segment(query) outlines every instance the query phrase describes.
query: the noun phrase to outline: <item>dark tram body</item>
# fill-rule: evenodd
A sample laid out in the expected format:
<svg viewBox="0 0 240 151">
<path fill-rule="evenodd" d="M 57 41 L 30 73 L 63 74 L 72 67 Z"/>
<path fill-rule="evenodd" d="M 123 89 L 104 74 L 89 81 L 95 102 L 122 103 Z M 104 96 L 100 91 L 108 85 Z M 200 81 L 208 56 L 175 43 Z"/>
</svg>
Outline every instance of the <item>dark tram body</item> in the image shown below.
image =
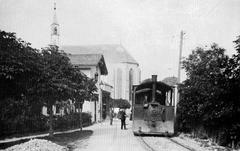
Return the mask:
<svg viewBox="0 0 240 151">
<path fill-rule="evenodd" d="M 132 116 L 133 124 L 133 131 L 134 135 L 157 135 L 170 136 L 174 134 L 174 125 L 176 109 L 175 106 L 175 99 L 176 97 L 175 88 L 161 82 L 157 82 L 157 76 L 153 75 L 151 80 L 146 80 L 139 85 L 133 87 L 133 102 L 132 106 L 133 118 Z"/>
</svg>

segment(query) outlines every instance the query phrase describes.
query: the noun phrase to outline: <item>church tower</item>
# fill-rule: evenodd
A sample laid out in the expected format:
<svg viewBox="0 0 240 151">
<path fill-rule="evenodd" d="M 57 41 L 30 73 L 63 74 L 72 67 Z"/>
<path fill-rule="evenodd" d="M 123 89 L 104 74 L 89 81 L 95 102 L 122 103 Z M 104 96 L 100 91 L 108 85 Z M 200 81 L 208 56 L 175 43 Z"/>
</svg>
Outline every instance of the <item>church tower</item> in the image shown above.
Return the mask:
<svg viewBox="0 0 240 151">
<path fill-rule="evenodd" d="M 54 2 L 54 12 L 53 21 L 51 25 L 51 41 L 50 45 L 57 46 L 59 46 L 59 35 L 60 37 L 59 30 L 59 25 L 57 20 L 56 11 L 56 2 Z"/>
</svg>

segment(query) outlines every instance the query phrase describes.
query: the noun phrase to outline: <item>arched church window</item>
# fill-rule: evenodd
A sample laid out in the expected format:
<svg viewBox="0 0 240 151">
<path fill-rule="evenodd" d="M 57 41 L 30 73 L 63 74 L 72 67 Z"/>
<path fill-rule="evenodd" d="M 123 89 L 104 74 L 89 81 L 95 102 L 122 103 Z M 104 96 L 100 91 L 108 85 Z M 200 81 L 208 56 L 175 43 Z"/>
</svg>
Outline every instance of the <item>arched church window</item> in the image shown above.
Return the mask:
<svg viewBox="0 0 240 151">
<path fill-rule="evenodd" d="M 122 98 L 122 70 L 123 69 L 119 68 L 117 70 L 117 91 L 116 89 L 117 93 L 117 98 Z"/>
</svg>

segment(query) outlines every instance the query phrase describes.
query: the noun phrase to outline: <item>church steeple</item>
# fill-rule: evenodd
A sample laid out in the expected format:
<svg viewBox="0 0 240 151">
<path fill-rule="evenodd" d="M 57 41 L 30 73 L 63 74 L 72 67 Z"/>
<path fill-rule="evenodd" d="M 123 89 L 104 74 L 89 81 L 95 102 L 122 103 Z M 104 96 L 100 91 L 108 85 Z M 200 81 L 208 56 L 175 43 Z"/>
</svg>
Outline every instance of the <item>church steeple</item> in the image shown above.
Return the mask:
<svg viewBox="0 0 240 151">
<path fill-rule="evenodd" d="M 53 17 L 53 21 L 51 25 L 51 45 L 58 46 L 59 46 L 59 38 L 60 34 L 59 33 L 59 25 L 57 20 L 56 9 L 56 2 L 54 2 L 54 8 L 53 12 L 54 10 L 53 14 L 54 12 Z"/>
</svg>

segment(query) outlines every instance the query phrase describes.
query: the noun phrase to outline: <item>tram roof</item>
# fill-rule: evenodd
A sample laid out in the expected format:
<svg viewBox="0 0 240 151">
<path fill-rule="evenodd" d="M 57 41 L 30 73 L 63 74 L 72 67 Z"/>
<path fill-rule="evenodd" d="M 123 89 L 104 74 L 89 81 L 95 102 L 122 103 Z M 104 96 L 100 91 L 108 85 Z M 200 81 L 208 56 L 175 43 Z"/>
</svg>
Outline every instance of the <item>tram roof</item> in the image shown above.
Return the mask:
<svg viewBox="0 0 240 151">
<path fill-rule="evenodd" d="M 157 90 L 161 90 L 168 91 L 172 89 L 172 87 L 162 82 L 158 81 L 157 83 L 156 81 L 156 88 Z M 143 82 L 139 85 L 137 86 L 136 90 L 138 90 L 148 88 L 152 89 L 153 83 L 153 81 L 145 81 Z"/>
</svg>

